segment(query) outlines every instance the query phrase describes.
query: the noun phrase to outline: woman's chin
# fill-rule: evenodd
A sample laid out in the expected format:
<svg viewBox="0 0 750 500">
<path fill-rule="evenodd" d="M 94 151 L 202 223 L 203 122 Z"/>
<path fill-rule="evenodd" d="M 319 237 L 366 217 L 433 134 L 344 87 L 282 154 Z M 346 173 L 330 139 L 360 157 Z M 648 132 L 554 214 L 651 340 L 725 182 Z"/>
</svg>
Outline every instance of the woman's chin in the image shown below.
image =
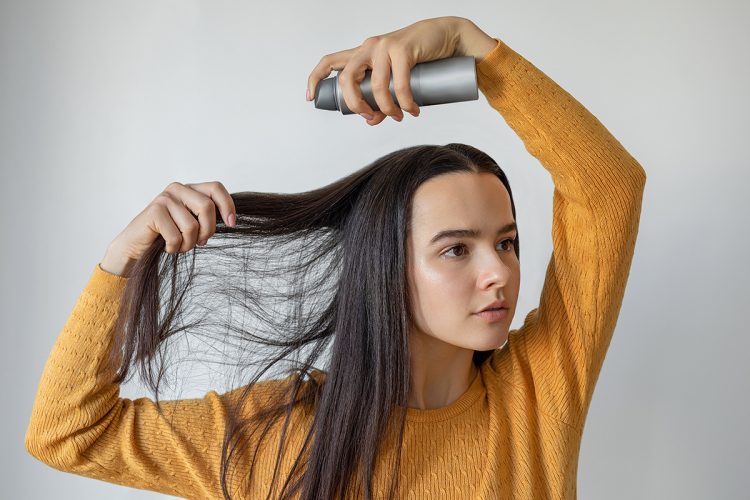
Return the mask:
<svg viewBox="0 0 750 500">
<path fill-rule="evenodd" d="M 508 331 L 504 331 L 481 339 L 477 338 L 477 341 L 474 346 L 473 349 L 477 351 L 489 351 L 493 350 L 498 349 L 504 346 L 508 339 L 509 333 Z"/>
</svg>

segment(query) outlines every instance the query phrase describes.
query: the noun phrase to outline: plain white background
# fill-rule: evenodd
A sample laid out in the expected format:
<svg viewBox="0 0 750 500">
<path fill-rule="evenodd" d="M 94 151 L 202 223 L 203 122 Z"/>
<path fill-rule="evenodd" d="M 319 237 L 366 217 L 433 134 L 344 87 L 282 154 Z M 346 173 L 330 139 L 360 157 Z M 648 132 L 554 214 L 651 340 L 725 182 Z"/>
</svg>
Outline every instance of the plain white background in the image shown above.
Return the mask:
<svg viewBox="0 0 750 500">
<path fill-rule="evenodd" d="M 167 183 L 221 180 L 230 191 L 298 192 L 327 184 L 398 148 L 423 143 L 466 142 L 486 151 L 507 171 L 514 193 L 523 243 L 521 295 L 512 328 L 519 327 L 527 311 L 536 307 L 551 249 L 551 178 L 480 92 L 478 101 L 422 108 L 421 117 L 369 127 L 359 116 L 317 110 L 303 98 L 308 75 L 322 55 L 357 46 L 368 36 L 390 32 L 424 18 L 451 15 L 466 17 L 531 61 L 586 106 L 642 164 L 648 177 L 636 250 L 617 329 L 601 373 L 584 430 L 578 470 L 580 499 L 676 499 L 739 498 L 746 494 L 750 409 L 748 398 L 748 248 L 747 153 L 749 10 L 747 2 L 643 1 L 446 2 L 434 1 L 356 3 L 348 2 L 130 1 L 126 2 L 5 0 L 0 5 L 0 139 L 2 244 L 1 249 L 4 389 L 2 479 L 4 498 L 112 499 L 155 498 L 163 496 L 58 472 L 31 457 L 24 448 L 24 436 L 37 386 L 47 357 L 78 296 L 110 241 Z M 142 396 L 137 385 L 125 385 L 123 396 Z"/>
</svg>

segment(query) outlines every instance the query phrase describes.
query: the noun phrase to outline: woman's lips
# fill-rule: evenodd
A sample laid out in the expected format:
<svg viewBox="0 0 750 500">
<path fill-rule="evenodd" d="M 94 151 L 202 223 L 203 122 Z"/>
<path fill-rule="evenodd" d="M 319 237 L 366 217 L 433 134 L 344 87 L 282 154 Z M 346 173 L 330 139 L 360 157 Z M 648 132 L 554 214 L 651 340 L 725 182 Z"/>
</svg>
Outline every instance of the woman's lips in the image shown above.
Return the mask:
<svg viewBox="0 0 750 500">
<path fill-rule="evenodd" d="M 507 318 L 508 312 L 508 308 L 501 308 L 499 309 L 492 309 L 479 312 L 474 314 L 487 321 L 492 322 Z"/>
</svg>

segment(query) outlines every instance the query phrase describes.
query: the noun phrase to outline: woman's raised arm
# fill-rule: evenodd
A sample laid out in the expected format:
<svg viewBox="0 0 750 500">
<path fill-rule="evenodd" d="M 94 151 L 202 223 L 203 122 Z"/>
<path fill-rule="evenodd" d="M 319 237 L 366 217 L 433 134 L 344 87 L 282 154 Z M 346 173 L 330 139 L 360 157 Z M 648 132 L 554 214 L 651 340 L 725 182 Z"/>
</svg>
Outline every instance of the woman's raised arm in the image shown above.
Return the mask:
<svg viewBox="0 0 750 500">
<path fill-rule="evenodd" d="M 551 175 L 554 185 L 552 223 L 553 252 L 549 262 L 538 308 L 529 312 L 521 329 L 511 332 L 507 350 L 494 353 L 491 363 L 506 378 L 515 378 L 519 385 L 532 384 L 544 411 L 572 425 L 582 425 L 607 350 L 613 334 L 622 302 L 636 242 L 646 175 L 644 169 L 585 107 L 538 68 L 498 39 L 499 45 L 477 64 L 478 85 L 492 107 L 498 111 L 523 142 L 525 147 Z"/>
</svg>

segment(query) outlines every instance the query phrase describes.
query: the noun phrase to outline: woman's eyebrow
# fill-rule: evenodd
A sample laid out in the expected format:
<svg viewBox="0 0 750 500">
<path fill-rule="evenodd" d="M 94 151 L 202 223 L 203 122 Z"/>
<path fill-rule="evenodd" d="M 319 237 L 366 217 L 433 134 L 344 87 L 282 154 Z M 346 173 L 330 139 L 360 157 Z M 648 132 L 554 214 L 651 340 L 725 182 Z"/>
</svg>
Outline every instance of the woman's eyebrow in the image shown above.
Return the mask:
<svg viewBox="0 0 750 500">
<path fill-rule="evenodd" d="M 439 232 L 430 240 L 429 245 L 433 245 L 443 239 L 460 237 L 467 238 L 476 238 L 481 236 L 481 231 L 474 229 L 448 229 Z M 518 228 L 515 221 L 501 227 L 496 234 L 499 235 L 511 232 Z"/>
</svg>

